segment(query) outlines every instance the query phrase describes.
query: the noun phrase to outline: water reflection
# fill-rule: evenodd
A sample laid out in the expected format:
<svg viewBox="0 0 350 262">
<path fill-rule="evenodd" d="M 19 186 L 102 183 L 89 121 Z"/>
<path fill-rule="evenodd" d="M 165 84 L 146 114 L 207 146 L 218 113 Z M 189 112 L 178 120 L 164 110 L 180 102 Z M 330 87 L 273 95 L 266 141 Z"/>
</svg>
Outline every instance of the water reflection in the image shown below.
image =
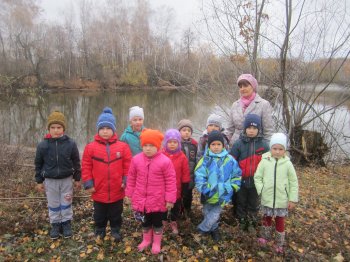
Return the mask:
<svg viewBox="0 0 350 262">
<path fill-rule="evenodd" d="M 112 108 L 117 120 L 117 132 L 120 135 L 128 123 L 128 110 L 130 106 L 138 105 L 144 108 L 145 116 L 145 124 L 147 127 L 156 128 L 164 131 L 168 128 L 175 127 L 178 121 L 183 118 L 188 118 L 193 121 L 196 131 L 197 136 L 205 126 L 207 116 L 215 105 L 209 102 L 205 102 L 193 94 L 174 91 L 132 91 L 124 92 L 120 91 L 88 92 L 71 92 L 46 93 L 41 96 L 20 96 L 10 100 L 2 99 L 0 102 L 0 120 L 3 123 L 0 128 L 0 141 L 15 145 L 19 144 L 27 146 L 35 146 L 42 138 L 46 133 L 46 126 L 47 116 L 55 109 L 62 111 L 65 115 L 67 119 L 67 129 L 66 133 L 77 141 L 80 149 L 83 149 L 87 142 L 91 141 L 96 131 L 96 121 L 104 106 L 108 106 Z"/>
</svg>

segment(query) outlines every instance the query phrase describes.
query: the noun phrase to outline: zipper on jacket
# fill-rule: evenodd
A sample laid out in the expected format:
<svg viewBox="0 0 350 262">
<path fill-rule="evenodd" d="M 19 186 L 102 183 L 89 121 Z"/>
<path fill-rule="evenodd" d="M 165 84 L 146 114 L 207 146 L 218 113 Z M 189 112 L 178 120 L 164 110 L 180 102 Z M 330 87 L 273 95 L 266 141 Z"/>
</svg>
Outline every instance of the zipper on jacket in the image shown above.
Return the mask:
<svg viewBox="0 0 350 262">
<path fill-rule="evenodd" d="M 249 148 L 250 152 L 248 152 L 250 156 L 249 157 L 250 162 L 249 169 L 248 182 L 247 180 L 248 184 L 249 189 L 250 188 L 252 173 L 252 155 L 253 149 L 252 151 L 254 141 L 252 141 L 252 144 L 251 142 Z"/>
<path fill-rule="evenodd" d="M 276 161 L 274 169 L 274 193 L 273 198 L 274 196 L 273 201 L 273 210 L 275 209 L 276 193 L 276 185 L 277 169 L 277 165 L 278 159 L 276 159 Z"/>
<path fill-rule="evenodd" d="M 107 163 L 108 170 L 107 175 L 108 173 L 108 203 L 110 200 L 110 149 L 108 141 L 106 145 L 107 156 L 108 164 Z"/>
<path fill-rule="evenodd" d="M 60 174 L 59 169 L 59 165 L 58 150 L 58 145 L 57 140 L 55 141 L 56 145 L 56 156 L 57 164 L 58 170 L 57 168 L 58 175 L 58 179 L 59 177 L 59 172 Z"/>
</svg>

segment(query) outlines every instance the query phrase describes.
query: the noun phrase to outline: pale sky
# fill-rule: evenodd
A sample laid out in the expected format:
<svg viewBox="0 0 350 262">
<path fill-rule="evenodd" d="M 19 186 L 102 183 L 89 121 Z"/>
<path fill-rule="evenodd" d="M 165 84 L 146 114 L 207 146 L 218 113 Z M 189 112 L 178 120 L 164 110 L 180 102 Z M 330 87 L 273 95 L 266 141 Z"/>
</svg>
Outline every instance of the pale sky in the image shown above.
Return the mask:
<svg viewBox="0 0 350 262">
<path fill-rule="evenodd" d="M 148 0 L 152 9 L 156 10 L 157 9 L 164 6 L 169 7 L 173 9 L 175 14 L 174 25 L 177 29 L 183 30 L 191 26 L 199 16 L 199 0 Z M 61 0 L 57 1 L 53 0 L 41 0 L 41 6 L 44 12 L 44 16 L 48 20 L 57 20 L 63 14 L 66 9 L 72 7 L 71 3 L 75 1 L 71 0 Z M 101 0 L 91 0 L 97 5 Z"/>
</svg>

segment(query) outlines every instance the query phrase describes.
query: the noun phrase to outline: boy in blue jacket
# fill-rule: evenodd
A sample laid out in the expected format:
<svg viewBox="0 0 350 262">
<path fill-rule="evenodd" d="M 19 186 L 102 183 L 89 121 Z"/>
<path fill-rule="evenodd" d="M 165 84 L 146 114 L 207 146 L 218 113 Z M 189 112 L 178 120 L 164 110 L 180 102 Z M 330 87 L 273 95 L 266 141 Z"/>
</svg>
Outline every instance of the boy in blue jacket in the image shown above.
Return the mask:
<svg viewBox="0 0 350 262">
<path fill-rule="evenodd" d="M 223 206 L 231 201 L 233 194 L 239 190 L 241 183 L 241 171 L 236 160 L 224 149 L 224 138 L 220 131 L 212 131 L 208 137 L 208 149 L 197 165 L 195 172 L 195 182 L 197 190 L 201 193 L 201 201 L 203 205 L 203 211 L 204 219 L 197 227 L 199 232 L 203 234 L 210 233 L 214 241 L 219 241 L 221 238 L 218 225 Z"/>
</svg>

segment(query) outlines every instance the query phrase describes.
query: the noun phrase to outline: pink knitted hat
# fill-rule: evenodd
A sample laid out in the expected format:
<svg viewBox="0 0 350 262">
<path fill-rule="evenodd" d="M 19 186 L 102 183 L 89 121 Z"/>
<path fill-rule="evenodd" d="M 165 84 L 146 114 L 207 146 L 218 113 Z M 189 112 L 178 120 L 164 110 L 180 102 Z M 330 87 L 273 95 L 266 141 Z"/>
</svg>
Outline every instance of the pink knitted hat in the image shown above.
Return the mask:
<svg viewBox="0 0 350 262">
<path fill-rule="evenodd" d="M 245 80 L 249 82 L 253 88 L 255 93 L 256 92 L 257 92 L 258 83 L 254 76 L 253 76 L 250 74 L 242 74 L 238 77 L 237 81 L 237 85 L 241 80 Z"/>
</svg>

